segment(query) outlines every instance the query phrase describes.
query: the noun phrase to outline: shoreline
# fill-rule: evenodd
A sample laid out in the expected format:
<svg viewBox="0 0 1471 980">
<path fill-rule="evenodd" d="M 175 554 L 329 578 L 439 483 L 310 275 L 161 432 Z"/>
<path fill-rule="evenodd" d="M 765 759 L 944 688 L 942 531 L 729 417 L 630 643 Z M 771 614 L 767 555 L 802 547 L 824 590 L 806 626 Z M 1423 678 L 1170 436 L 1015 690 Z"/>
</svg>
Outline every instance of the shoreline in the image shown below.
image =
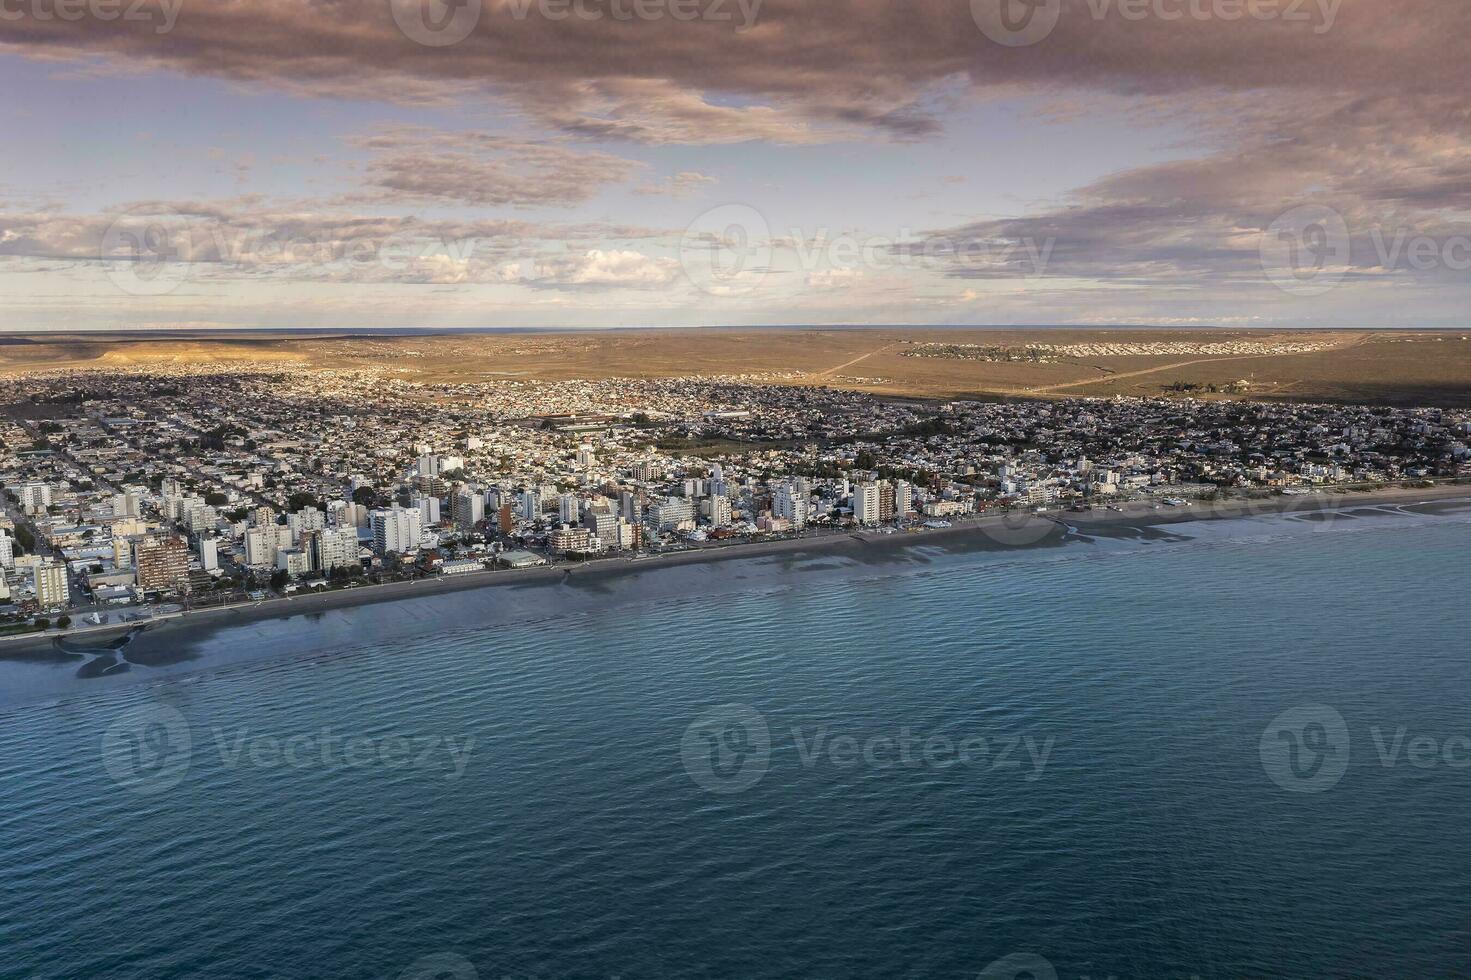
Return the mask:
<svg viewBox="0 0 1471 980">
<path fill-rule="evenodd" d="M 168 613 L 147 621 L 0 638 L 0 664 L 55 649 L 59 639 L 102 646 L 141 627 L 150 641 L 194 642 L 224 628 L 437 595 L 502 588 L 515 589 L 565 584 L 593 586 L 649 571 L 768 558 L 797 560 L 847 556 L 872 563 L 903 559 L 903 553 L 922 548 L 1010 551 L 1062 545 L 1071 534 L 1106 533 L 1112 529 L 1169 527 L 1200 522 L 1287 514 L 1326 515 L 1355 508 L 1442 502 L 1471 502 L 1471 484 L 1443 484 L 1434 486 L 1244 498 L 1174 507 L 1138 501 L 1117 505 L 1102 504 L 1089 511 L 1016 512 L 953 520 L 949 528 L 910 530 L 854 529 L 816 533 L 798 537 L 714 545 L 639 557 L 618 557 L 521 569 L 503 569 L 289 596 L 252 603 Z"/>
</svg>

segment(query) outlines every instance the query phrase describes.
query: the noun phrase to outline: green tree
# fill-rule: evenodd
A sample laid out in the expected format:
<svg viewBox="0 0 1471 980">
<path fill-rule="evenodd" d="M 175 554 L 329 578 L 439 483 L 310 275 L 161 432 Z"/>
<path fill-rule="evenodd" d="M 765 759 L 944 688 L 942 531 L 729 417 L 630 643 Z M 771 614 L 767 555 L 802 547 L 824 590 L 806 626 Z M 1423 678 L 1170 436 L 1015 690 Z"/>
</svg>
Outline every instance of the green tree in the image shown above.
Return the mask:
<svg viewBox="0 0 1471 980">
<path fill-rule="evenodd" d="M 288 495 L 287 506 L 288 510 L 293 513 L 299 511 L 308 506 L 319 507 L 319 501 L 312 493 L 304 491 L 298 491 Z"/>
<path fill-rule="evenodd" d="M 59 628 L 64 630 L 69 628 L 72 624 L 72 618 L 68 615 L 61 615 L 57 621 L 57 625 Z"/>
</svg>

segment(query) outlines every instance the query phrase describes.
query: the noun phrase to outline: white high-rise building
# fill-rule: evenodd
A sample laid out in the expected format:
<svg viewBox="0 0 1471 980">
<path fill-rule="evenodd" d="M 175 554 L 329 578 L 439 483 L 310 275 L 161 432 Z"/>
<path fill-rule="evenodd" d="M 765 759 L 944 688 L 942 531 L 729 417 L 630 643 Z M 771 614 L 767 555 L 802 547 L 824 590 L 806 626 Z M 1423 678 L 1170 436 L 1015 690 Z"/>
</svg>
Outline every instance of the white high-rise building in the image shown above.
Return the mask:
<svg viewBox="0 0 1471 980">
<path fill-rule="evenodd" d="M 719 495 L 710 497 L 710 523 L 716 527 L 728 527 L 732 522 L 732 508 L 729 498 L 723 495 Z"/>
<path fill-rule="evenodd" d="M 795 530 L 805 527 L 808 515 L 808 500 L 793 483 L 783 483 L 778 487 L 774 496 L 772 512 L 775 517 L 787 519 Z"/>
<path fill-rule="evenodd" d="M 894 483 L 895 499 L 895 512 L 897 517 L 905 518 L 913 508 L 913 486 L 907 481 L 897 479 Z"/>
<path fill-rule="evenodd" d="M 36 594 L 38 605 L 45 609 L 65 608 L 69 598 L 69 587 L 67 569 L 64 564 L 50 561 L 46 561 L 36 565 L 34 570 Z"/>
<path fill-rule="evenodd" d="M 212 571 L 218 569 L 218 543 L 215 537 L 200 537 L 198 543 L 198 549 L 200 557 L 201 569 L 205 571 Z"/>
<path fill-rule="evenodd" d="M 372 511 L 370 520 L 375 550 L 380 554 L 401 553 L 415 551 L 420 547 L 422 535 L 422 521 L 419 509 L 405 509 L 395 505 L 392 509 Z"/>
<path fill-rule="evenodd" d="M 287 522 L 295 540 L 299 541 L 303 532 L 322 530 L 326 525 L 326 513 L 308 505 L 296 513 L 288 515 Z"/>
<path fill-rule="evenodd" d="M 432 496 L 420 495 L 415 495 L 410 502 L 421 511 L 421 526 L 430 527 L 438 525 L 441 520 L 442 504 L 440 498 Z"/>
<path fill-rule="evenodd" d="M 485 497 L 478 491 L 462 486 L 453 496 L 453 516 L 456 529 L 462 533 L 471 531 L 485 517 Z"/>
<path fill-rule="evenodd" d="M 120 518 L 140 516 L 140 503 L 138 494 L 133 491 L 126 491 L 114 495 L 112 501 L 112 508 L 113 516 Z"/>
<path fill-rule="evenodd" d="M 580 518 L 579 498 L 574 494 L 566 493 L 560 496 L 558 501 L 559 515 L 559 522 L 570 525 L 578 523 Z"/>
<path fill-rule="evenodd" d="M 694 510 L 693 501 L 683 497 L 668 496 L 649 508 L 649 523 L 659 531 L 689 529 L 694 527 Z"/>
<path fill-rule="evenodd" d="M 0 568 L 11 569 L 15 568 L 14 551 L 14 539 L 9 536 L 5 530 L 0 529 Z"/>
<path fill-rule="evenodd" d="M 537 489 L 533 488 L 524 491 L 521 495 L 520 502 L 521 516 L 523 520 L 531 521 L 537 519 L 541 513 L 541 492 Z"/>
<path fill-rule="evenodd" d="M 316 537 L 317 553 L 314 557 L 315 567 L 323 571 L 329 571 L 338 567 L 350 567 L 359 563 L 360 546 L 356 529 L 350 526 L 320 531 Z"/>
<path fill-rule="evenodd" d="M 853 506 L 854 518 L 857 523 L 865 525 L 877 525 L 880 521 L 880 491 L 877 483 L 867 482 L 856 485 L 853 489 Z"/>
<path fill-rule="evenodd" d="M 277 563 L 277 551 L 292 546 L 292 537 L 290 529 L 284 525 L 266 524 L 248 530 L 245 535 L 246 564 L 254 566 L 269 566 L 274 567 Z"/>
<path fill-rule="evenodd" d="M 21 489 L 19 496 L 22 508 L 28 513 L 38 513 L 45 510 L 52 504 L 52 492 L 50 486 L 41 482 L 32 482 L 24 485 Z"/>
</svg>

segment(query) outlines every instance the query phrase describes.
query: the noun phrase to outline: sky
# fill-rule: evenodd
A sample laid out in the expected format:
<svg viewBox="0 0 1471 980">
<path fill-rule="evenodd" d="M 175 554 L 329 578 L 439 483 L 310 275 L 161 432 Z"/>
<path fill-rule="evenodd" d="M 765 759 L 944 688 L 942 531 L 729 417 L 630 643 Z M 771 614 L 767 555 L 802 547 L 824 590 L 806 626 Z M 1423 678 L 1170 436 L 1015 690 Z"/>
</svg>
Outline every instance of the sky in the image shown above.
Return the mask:
<svg viewBox="0 0 1471 980">
<path fill-rule="evenodd" d="M 1450 0 L 378 0 L 0 0 L 0 331 L 167 328 L 596 327 L 788 324 L 1045 324 L 1258 327 L 1464 327 L 1471 304 L 1471 107 L 1467 103 L 1471 4 Z"/>
</svg>

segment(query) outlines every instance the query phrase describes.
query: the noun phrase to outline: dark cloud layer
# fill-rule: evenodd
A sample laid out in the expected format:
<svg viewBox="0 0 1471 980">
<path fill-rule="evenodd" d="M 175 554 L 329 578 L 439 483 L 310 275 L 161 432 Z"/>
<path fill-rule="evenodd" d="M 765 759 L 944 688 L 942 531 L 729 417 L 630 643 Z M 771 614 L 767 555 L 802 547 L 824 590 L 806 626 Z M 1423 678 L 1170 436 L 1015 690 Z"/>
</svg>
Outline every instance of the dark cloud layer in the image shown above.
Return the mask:
<svg viewBox="0 0 1471 980">
<path fill-rule="evenodd" d="M 603 15 L 544 16 L 536 0 L 486 0 L 473 31 L 456 44 L 438 47 L 415 43 L 396 23 L 387 0 L 184 0 L 171 30 L 158 34 L 163 19 L 65 22 L 28 16 L 0 21 L 0 40 L 35 56 L 98 57 L 116 67 L 155 67 L 313 93 L 392 101 L 445 100 L 481 93 L 498 95 L 551 126 L 582 136 L 661 142 L 722 142 L 745 138 L 798 142 L 869 132 L 900 138 L 924 137 L 939 128 L 927 99 L 944 83 L 960 79 L 982 94 L 1017 86 L 1179 96 L 1211 90 L 1263 92 L 1280 99 L 1466 91 L 1471 5 L 1437 0 L 1214 0 L 1194 0 L 1211 16 L 1197 20 L 1189 0 L 1152 0 L 1142 20 L 1125 15 L 1138 0 L 1062 0 L 1056 27 L 1034 46 L 1005 48 L 983 34 L 969 4 L 952 0 L 854 0 L 842 3 L 772 0 L 753 5 L 747 30 L 734 3 L 703 0 L 695 9 L 728 19 L 613 19 L 605 0 L 575 8 Z M 393 0 L 414 14 L 419 0 Z M 1233 16 L 1248 7 L 1269 17 Z"/>
</svg>

